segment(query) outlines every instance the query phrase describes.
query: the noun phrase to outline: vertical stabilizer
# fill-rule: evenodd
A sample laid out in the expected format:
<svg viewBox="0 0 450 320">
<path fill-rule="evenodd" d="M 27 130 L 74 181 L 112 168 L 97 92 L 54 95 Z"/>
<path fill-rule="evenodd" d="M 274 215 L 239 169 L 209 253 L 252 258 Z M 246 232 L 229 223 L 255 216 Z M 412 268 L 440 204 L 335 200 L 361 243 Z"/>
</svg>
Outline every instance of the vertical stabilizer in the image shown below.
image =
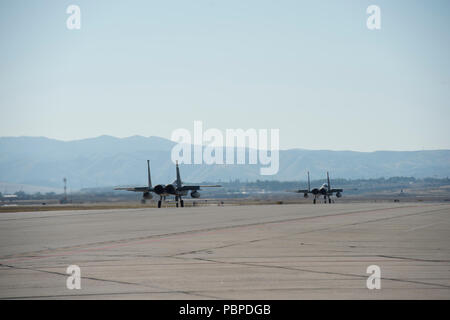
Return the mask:
<svg viewBox="0 0 450 320">
<path fill-rule="evenodd" d="M 176 184 L 178 188 L 181 188 L 182 184 L 180 174 L 178 162 L 177 160 L 176 165 Z"/>
<path fill-rule="evenodd" d="M 329 177 L 329 172 L 327 172 L 327 176 L 328 190 L 331 190 L 330 178 Z"/>
<path fill-rule="evenodd" d="M 149 160 L 147 160 L 148 172 L 148 185 L 149 189 L 152 188 L 151 175 L 150 171 L 150 167 Z"/>
<path fill-rule="evenodd" d="M 309 170 L 307 174 L 308 174 L 308 191 L 312 190 L 310 188 L 310 177 Z"/>
</svg>

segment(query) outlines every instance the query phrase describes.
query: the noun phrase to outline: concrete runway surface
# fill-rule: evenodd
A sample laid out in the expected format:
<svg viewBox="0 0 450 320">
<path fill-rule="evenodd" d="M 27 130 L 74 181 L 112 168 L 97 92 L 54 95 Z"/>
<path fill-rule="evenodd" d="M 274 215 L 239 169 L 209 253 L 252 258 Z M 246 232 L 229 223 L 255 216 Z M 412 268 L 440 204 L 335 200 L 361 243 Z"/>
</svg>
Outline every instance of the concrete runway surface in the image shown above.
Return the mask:
<svg viewBox="0 0 450 320">
<path fill-rule="evenodd" d="M 99 210 L 4 213 L 0 214 L 0 298 L 5 299 L 285 299 L 450 299 L 450 203 L 366 203 L 338 204 L 267 205 L 183 208 Z M 69 290 L 66 286 L 68 265 L 78 265 L 81 269 L 81 289 Z M 372 264 L 381 268 L 381 289 L 370 290 L 365 286 L 369 275 L 365 271 Z"/>
</svg>

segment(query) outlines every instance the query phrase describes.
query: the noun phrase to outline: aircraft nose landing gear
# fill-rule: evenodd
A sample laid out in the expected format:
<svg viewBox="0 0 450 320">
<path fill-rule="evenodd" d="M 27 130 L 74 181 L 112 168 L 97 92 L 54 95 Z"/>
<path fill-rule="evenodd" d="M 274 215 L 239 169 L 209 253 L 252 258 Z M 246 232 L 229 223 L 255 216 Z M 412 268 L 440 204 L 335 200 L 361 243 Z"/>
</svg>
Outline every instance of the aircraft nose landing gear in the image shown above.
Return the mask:
<svg viewBox="0 0 450 320">
<path fill-rule="evenodd" d="M 162 198 L 162 196 L 159 201 L 158 199 L 158 208 L 161 208 Z"/>
</svg>

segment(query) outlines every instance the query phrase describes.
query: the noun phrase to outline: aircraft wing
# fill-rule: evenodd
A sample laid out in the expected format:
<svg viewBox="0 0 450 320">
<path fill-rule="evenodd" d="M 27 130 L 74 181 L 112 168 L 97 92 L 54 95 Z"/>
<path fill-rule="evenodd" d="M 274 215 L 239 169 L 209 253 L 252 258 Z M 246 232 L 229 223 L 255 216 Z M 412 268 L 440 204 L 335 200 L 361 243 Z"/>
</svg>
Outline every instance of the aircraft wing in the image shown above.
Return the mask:
<svg viewBox="0 0 450 320">
<path fill-rule="evenodd" d="M 200 188 L 213 187 L 223 187 L 220 185 L 193 185 L 191 186 L 183 186 L 182 185 L 181 190 L 185 191 L 186 190 L 194 190 L 192 191 L 199 190 Z"/>
<path fill-rule="evenodd" d="M 114 188 L 114 190 L 121 190 L 137 192 L 148 192 L 153 191 L 153 189 L 148 187 L 116 187 L 118 188 Z"/>
<path fill-rule="evenodd" d="M 297 190 L 294 192 L 301 193 L 311 193 L 310 190 Z"/>
</svg>

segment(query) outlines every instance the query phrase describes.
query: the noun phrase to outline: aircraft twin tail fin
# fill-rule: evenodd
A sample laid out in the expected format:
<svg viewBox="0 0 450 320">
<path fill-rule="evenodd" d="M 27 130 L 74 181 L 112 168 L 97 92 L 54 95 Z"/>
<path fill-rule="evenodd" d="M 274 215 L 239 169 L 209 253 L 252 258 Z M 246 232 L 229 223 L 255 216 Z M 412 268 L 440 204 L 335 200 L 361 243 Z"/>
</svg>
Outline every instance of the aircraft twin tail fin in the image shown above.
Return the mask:
<svg viewBox="0 0 450 320">
<path fill-rule="evenodd" d="M 176 161 L 176 184 L 179 189 L 180 187 L 181 189 L 182 185 L 180 174 L 178 163 L 178 161 Z"/>
<path fill-rule="evenodd" d="M 148 170 L 148 188 L 151 189 L 152 187 L 151 176 L 150 169 L 150 165 L 149 160 L 147 160 Z"/>
<path fill-rule="evenodd" d="M 329 176 L 329 172 L 327 170 L 327 176 L 328 190 L 331 190 L 330 180 Z"/>
<path fill-rule="evenodd" d="M 310 192 L 311 191 L 310 186 L 310 175 L 308 170 L 308 192 Z"/>
</svg>

